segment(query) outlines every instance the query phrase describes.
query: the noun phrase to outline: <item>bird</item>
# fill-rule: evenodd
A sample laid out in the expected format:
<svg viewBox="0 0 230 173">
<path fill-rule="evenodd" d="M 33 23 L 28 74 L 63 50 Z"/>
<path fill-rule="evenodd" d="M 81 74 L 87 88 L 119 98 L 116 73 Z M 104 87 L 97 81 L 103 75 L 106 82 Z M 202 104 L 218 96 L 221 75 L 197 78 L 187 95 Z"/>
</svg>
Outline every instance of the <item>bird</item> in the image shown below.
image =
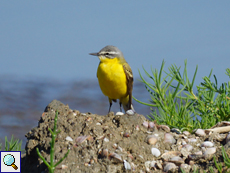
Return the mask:
<svg viewBox="0 0 230 173">
<path fill-rule="evenodd" d="M 99 60 L 100 60 L 97 71 L 97 76 L 100 88 L 103 94 L 108 97 L 109 103 L 109 111 L 107 112 L 110 112 L 112 104 L 112 102 L 116 102 L 118 98 L 119 101 L 120 107 L 120 112 L 122 112 L 122 105 L 125 112 L 129 110 L 132 110 L 135 114 L 134 106 L 133 108 L 132 102 L 133 78 L 133 74 L 130 66 L 126 61 L 124 57 L 122 52 L 116 47 L 111 45 L 108 45 L 101 49 L 99 52 L 95 53 L 90 53 L 90 55 L 97 56 L 98 56 Z"/>
</svg>

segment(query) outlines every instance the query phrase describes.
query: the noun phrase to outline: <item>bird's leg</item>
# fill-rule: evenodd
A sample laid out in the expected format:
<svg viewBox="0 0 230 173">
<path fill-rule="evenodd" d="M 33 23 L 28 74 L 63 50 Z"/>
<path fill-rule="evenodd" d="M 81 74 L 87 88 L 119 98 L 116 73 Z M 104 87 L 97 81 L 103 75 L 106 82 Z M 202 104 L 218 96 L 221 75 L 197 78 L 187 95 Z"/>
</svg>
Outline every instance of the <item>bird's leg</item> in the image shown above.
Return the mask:
<svg viewBox="0 0 230 173">
<path fill-rule="evenodd" d="M 120 106 L 120 112 L 122 112 L 122 104 L 123 103 L 119 102 Z"/>
<path fill-rule="evenodd" d="M 110 112 L 112 104 L 112 100 L 110 103 L 108 114 Z"/>
</svg>

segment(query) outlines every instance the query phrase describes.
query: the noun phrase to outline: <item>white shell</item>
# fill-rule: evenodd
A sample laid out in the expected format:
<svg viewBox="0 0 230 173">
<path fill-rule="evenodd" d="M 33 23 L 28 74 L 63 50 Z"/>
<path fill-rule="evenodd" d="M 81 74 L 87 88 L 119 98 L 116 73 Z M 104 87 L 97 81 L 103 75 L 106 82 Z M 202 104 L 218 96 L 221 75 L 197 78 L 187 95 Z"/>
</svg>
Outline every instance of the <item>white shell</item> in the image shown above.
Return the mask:
<svg viewBox="0 0 230 173">
<path fill-rule="evenodd" d="M 213 143 L 209 141 L 206 141 L 202 143 L 201 146 L 204 147 L 213 147 L 215 145 Z"/>
<path fill-rule="evenodd" d="M 109 142 L 109 139 L 108 138 L 104 138 L 104 142 Z"/>
<path fill-rule="evenodd" d="M 159 157 L 161 154 L 160 150 L 156 148 L 151 148 L 151 152 L 155 157 Z"/>
<path fill-rule="evenodd" d="M 145 167 L 147 172 L 150 172 L 150 167 L 151 161 L 146 161 L 145 163 Z"/>
<path fill-rule="evenodd" d="M 146 121 L 144 121 L 143 124 L 144 127 L 148 128 L 148 122 Z"/>
<path fill-rule="evenodd" d="M 71 141 L 72 143 L 73 139 L 69 136 L 67 136 L 66 139 L 67 141 Z"/>
<path fill-rule="evenodd" d="M 122 112 L 117 112 L 116 115 L 124 115 L 124 113 Z"/>
<path fill-rule="evenodd" d="M 151 161 L 150 166 L 152 168 L 154 168 L 156 164 L 156 161 Z"/>
<path fill-rule="evenodd" d="M 216 152 L 216 148 L 214 147 L 210 147 L 212 148 L 206 148 L 208 149 L 204 152 L 204 156 L 207 157 L 210 155 L 214 154 Z"/>
<path fill-rule="evenodd" d="M 63 165 L 62 164 L 61 169 L 67 169 L 69 167 L 67 165 Z"/>
<path fill-rule="evenodd" d="M 128 111 L 127 109 L 126 114 L 130 115 L 134 115 L 136 113 L 131 109 L 129 110 Z"/>
<path fill-rule="evenodd" d="M 189 138 L 191 139 L 188 139 L 188 142 L 194 143 L 192 142 L 197 142 L 197 139 L 193 138 Z"/>
<path fill-rule="evenodd" d="M 149 122 L 148 126 L 150 129 L 155 127 L 155 126 L 154 122 Z"/>
<path fill-rule="evenodd" d="M 131 166 L 125 159 L 124 161 L 124 166 L 126 170 L 131 170 Z"/>
</svg>

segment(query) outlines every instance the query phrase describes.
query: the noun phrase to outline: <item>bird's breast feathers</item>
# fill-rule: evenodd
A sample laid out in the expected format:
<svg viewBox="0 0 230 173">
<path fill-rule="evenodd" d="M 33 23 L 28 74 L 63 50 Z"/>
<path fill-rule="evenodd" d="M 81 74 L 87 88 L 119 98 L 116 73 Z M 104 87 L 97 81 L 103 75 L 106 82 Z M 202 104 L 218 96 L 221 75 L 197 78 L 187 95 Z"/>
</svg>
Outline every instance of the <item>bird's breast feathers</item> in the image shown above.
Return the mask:
<svg viewBox="0 0 230 173">
<path fill-rule="evenodd" d="M 119 99 L 123 97 L 127 96 L 127 88 L 126 75 L 123 68 L 123 65 L 120 63 L 119 62 L 117 58 L 112 58 L 114 59 L 110 59 L 104 62 L 100 62 L 99 67 L 98 65 L 97 75 L 100 87 L 104 95 L 105 95 L 112 99 Z"/>
</svg>

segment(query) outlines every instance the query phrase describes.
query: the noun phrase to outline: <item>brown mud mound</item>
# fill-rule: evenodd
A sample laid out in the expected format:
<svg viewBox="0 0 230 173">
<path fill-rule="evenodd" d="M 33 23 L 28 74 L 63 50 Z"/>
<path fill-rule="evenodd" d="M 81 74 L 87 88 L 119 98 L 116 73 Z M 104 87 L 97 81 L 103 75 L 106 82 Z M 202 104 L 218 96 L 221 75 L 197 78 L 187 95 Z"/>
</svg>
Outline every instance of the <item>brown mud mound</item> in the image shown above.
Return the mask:
<svg viewBox="0 0 230 173">
<path fill-rule="evenodd" d="M 22 159 L 22 172 L 27 173 L 48 172 L 46 166 L 38 156 L 35 150 L 37 146 L 44 158 L 49 162 L 50 160 L 50 147 L 51 135 L 48 128 L 53 129 L 54 124 L 55 110 L 59 110 L 57 125 L 57 129 L 62 131 L 56 137 L 54 162 L 56 162 L 65 155 L 68 149 L 70 149 L 69 155 L 61 164 L 56 167 L 55 172 L 81 172 L 85 173 L 94 172 L 148 172 L 180 172 L 180 166 L 187 172 L 191 172 L 195 169 L 204 170 L 209 170 L 209 166 L 215 168 L 213 161 L 213 154 L 220 162 L 222 158 L 220 150 L 221 144 L 225 144 L 225 139 L 228 134 L 214 134 L 207 136 L 199 137 L 193 134 L 182 134 L 178 131 L 171 132 L 167 126 L 151 123 L 142 115 L 137 114 L 132 116 L 128 115 L 115 115 L 112 112 L 105 116 L 101 116 L 89 113 L 81 113 L 75 110 L 71 110 L 68 106 L 54 99 L 46 108 L 38 124 L 38 126 L 26 134 L 28 140 L 26 146 L 26 153 Z M 228 153 L 228 142 L 225 146 Z M 204 145 L 203 141 L 208 141 Z"/>
</svg>

